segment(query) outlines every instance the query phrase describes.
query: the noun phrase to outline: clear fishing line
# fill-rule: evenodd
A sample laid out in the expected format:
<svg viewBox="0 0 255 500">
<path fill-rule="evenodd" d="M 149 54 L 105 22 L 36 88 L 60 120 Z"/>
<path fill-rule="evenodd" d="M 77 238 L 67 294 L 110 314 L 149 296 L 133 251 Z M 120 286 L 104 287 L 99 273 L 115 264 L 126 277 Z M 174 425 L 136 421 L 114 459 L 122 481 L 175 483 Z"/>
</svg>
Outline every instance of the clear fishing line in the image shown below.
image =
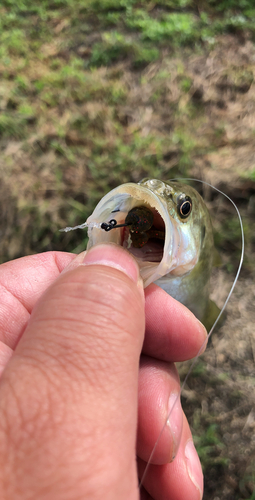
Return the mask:
<svg viewBox="0 0 255 500">
<path fill-rule="evenodd" d="M 164 430 L 171 415 L 177 401 L 181 395 L 189 377 L 199 357 L 213 332 L 215 327 L 219 321 L 227 305 L 232 294 L 240 274 L 244 256 L 244 236 L 243 225 L 240 213 L 236 205 L 230 197 L 223 192 L 217 188 L 206 182 L 201 180 L 190 178 L 175 178 L 168 181 L 193 181 L 201 183 L 206 185 L 218 192 L 222 195 L 229 200 L 234 207 L 237 213 L 240 225 L 242 247 L 241 252 L 240 259 L 236 275 L 234 281 L 232 285 L 222 308 L 219 314 L 210 330 L 206 339 L 203 343 L 198 353 L 194 359 L 188 371 L 182 384 L 179 392 L 169 413 L 168 414 L 163 427 L 155 443 L 146 466 L 140 481 L 139 485 L 139 489 L 142 487 L 156 449 L 161 438 Z"/>
<path fill-rule="evenodd" d="M 58 230 L 61 232 L 67 232 L 72 231 L 78 229 L 84 229 L 96 227 L 99 228 L 101 227 L 101 225 L 100 223 L 96 223 L 90 222 L 92 223 L 86 223 L 85 221 L 85 223 L 72 227 L 68 227 Z"/>
</svg>

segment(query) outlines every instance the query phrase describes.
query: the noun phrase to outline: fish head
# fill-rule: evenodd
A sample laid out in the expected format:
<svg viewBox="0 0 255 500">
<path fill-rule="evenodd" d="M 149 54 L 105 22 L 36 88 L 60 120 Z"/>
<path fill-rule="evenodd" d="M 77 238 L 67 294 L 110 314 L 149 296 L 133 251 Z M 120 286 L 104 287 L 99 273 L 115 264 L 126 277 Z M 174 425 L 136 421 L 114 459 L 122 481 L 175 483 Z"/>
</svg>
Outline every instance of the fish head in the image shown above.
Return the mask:
<svg viewBox="0 0 255 500">
<path fill-rule="evenodd" d="M 145 287 L 165 275 L 181 276 L 191 271 L 197 264 L 204 246 L 207 229 L 210 224 L 210 218 L 205 203 L 197 191 L 191 187 L 178 182 L 169 182 L 146 178 L 137 184 L 133 183 L 127 183 L 119 186 L 111 191 L 102 198 L 91 215 L 87 220 L 88 228 L 88 249 L 97 244 L 109 242 L 123 246 L 133 255 L 139 266 L 141 275 Z M 117 225 L 130 224 L 122 227 L 113 227 L 112 230 L 106 231 L 101 228 L 101 223 L 107 223 L 114 219 Z M 145 229 L 138 229 L 132 222 L 134 217 L 138 217 L 139 222 L 145 220 Z M 152 223 L 148 224 L 148 213 L 152 218 Z"/>
</svg>

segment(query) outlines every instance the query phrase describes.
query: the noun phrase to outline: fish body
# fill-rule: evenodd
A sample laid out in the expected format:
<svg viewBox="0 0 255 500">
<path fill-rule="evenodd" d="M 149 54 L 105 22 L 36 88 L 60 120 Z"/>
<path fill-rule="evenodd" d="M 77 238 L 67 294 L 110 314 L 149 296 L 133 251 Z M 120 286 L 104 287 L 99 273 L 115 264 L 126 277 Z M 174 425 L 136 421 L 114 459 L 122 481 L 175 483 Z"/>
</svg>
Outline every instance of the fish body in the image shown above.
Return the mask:
<svg viewBox="0 0 255 500">
<path fill-rule="evenodd" d="M 88 226 L 88 249 L 94 245 L 105 242 L 112 242 L 122 246 L 132 253 L 138 263 L 145 288 L 153 281 L 173 297 L 187 306 L 209 329 L 219 311 L 217 306 L 213 307 L 209 297 L 209 285 L 213 262 L 214 244 L 212 226 L 208 210 L 202 198 L 196 190 L 190 186 L 177 182 L 168 182 L 155 179 L 144 179 L 137 184 L 133 183 L 124 184 L 114 189 L 104 196 L 86 222 Z M 113 227 L 105 232 L 100 225 L 113 220 L 118 227 Z M 149 211 L 152 216 L 152 221 L 148 230 L 147 221 Z M 138 222 L 143 221 L 143 228 L 133 222 L 136 213 Z M 143 215 L 146 223 L 144 226 Z"/>
</svg>

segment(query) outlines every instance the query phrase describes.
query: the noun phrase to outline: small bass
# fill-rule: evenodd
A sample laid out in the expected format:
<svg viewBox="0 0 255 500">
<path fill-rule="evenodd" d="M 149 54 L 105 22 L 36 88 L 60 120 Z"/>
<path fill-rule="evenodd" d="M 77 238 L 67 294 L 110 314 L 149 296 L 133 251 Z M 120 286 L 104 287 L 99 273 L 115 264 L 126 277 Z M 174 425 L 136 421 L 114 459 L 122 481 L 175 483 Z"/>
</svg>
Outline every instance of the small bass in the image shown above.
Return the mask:
<svg viewBox="0 0 255 500">
<path fill-rule="evenodd" d="M 166 292 L 189 308 L 202 323 L 209 329 L 218 315 L 219 309 L 209 298 L 209 284 L 213 264 L 214 244 L 211 220 L 208 210 L 202 198 L 194 188 L 179 182 L 165 181 L 146 178 L 137 184 L 133 183 L 126 183 L 114 189 L 103 197 L 85 223 L 88 228 L 88 249 L 97 244 L 105 242 L 113 242 L 126 248 L 134 257 L 139 265 L 141 276 L 146 287 L 153 282 L 163 288 Z"/>
</svg>

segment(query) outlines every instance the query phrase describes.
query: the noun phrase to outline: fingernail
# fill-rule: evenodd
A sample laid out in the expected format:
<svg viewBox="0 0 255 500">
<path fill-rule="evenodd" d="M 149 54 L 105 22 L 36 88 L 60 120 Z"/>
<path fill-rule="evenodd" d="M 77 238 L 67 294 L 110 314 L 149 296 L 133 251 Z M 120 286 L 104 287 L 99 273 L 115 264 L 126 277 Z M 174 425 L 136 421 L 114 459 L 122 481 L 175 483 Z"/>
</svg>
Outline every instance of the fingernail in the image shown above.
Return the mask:
<svg viewBox="0 0 255 500">
<path fill-rule="evenodd" d="M 88 251 L 84 251 L 74 257 L 74 259 L 62 270 L 61 274 L 63 274 L 72 270 L 76 268 L 83 263 L 84 258 L 87 252 Z"/>
<path fill-rule="evenodd" d="M 208 333 L 203 323 L 199 320 L 197 320 L 200 325 L 201 325 L 201 329 L 203 332 L 205 338 L 207 338 L 208 334 Z"/>
<path fill-rule="evenodd" d="M 186 445 L 185 450 L 185 455 L 188 474 L 191 480 L 199 492 L 199 499 L 201 500 L 202 499 L 203 489 L 203 476 L 202 469 L 198 455 L 192 440 L 189 440 Z"/>
<path fill-rule="evenodd" d="M 103 265 L 107 266 L 112 267 L 121 271 L 131 278 L 135 283 L 140 283 L 140 274 L 138 265 L 132 256 L 125 249 L 121 248 L 117 245 L 113 244 L 102 244 L 92 247 L 85 255 L 82 264 L 87 266 L 88 265 Z"/>
<path fill-rule="evenodd" d="M 205 327 L 202 322 L 201 323 L 198 319 L 198 322 L 201 326 L 201 331 L 202 331 L 204 336 L 204 340 L 199 352 L 199 354 L 202 354 L 205 350 L 207 346 L 208 334 L 208 333 Z"/>
<path fill-rule="evenodd" d="M 173 461 L 177 453 L 181 439 L 182 431 L 183 420 L 183 416 L 181 404 L 180 399 L 180 395 L 176 393 L 172 393 L 169 399 L 168 408 L 169 415 L 168 422 L 172 436 L 173 440 L 173 447 L 170 461 Z"/>
</svg>

